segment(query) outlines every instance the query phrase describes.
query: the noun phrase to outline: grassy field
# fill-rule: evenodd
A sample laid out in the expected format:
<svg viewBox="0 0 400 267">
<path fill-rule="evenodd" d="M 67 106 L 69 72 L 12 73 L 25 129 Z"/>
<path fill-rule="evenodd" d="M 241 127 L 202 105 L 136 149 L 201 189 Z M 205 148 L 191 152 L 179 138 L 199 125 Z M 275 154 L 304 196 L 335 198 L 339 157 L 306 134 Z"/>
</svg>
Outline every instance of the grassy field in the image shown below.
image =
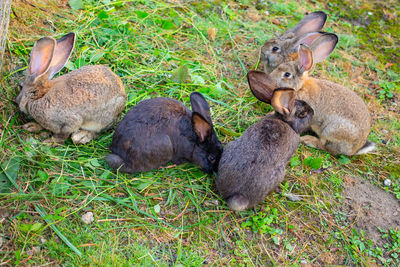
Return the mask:
<svg viewBox="0 0 400 267">
<path fill-rule="evenodd" d="M 400 228 L 396 221 L 400 214 L 400 122 L 399 89 L 400 85 L 399 8 L 397 1 L 332 1 L 308 1 L 300 5 L 295 1 L 204 1 L 148 1 L 75 0 L 65 1 L 42 0 L 38 1 L 14 0 L 8 42 L 1 78 L 0 103 L 0 265 L 156 265 L 192 266 L 197 265 L 276 265 L 307 266 L 335 264 L 400 266 Z M 263 42 L 297 23 L 305 13 L 323 9 L 329 16 L 324 30 L 338 34 L 339 42 L 336 49 L 328 59 L 317 66 L 314 75 L 345 85 L 358 93 L 368 106 L 374 121 L 370 138 L 378 146 L 372 154 L 350 157 L 336 156 L 301 145 L 287 167 L 287 176 L 281 186 L 253 210 L 237 213 L 231 212 L 216 192 L 214 175 L 207 175 L 194 165 L 167 166 L 154 171 L 129 175 L 112 172 L 105 162 L 113 132 L 109 130 L 87 145 L 75 145 L 68 139 L 64 145 L 53 147 L 40 143 L 50 134 L 44 131 L 37 134 L 25 132 L 21 126 L 32 119 L 20 112 L 14 102 L 29 61 L 29 53 L 35 41 L 43 36 L 59 37 L 73 30 L 77 35 L 75 50 L 62 74 L 85 65 L 107 64 L 122 78 L 128 93 L 128 101 L 124 114 L 140 100 L 162 96 L 176 98 L 190 107 L 189 94 L 194 91 L 202 92 L 209 101 L 217 133 L 224 145 L 235 138 L 272 109 L 252 96 L 245 77 L 248 70 L 257 68 L 259 49 Z M 86 225 L 82 220 L 82 215 L 93 211 L 95 221 Z M 363 202 L 363 191 L 356 188 L 368 187 L 368 199 Z M 390 179 L 392 185 L 384 186 L 384 179 Z"/>
</svg>

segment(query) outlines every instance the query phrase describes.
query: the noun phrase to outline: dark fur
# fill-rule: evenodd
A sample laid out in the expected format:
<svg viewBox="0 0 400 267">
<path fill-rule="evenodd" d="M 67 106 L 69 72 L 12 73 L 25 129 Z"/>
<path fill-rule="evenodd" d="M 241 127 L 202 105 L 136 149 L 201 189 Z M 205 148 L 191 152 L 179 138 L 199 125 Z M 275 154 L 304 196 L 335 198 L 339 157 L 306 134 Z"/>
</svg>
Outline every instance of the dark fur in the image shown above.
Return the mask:
<svg viewBox="0 0 400 267">
<path fill-rule="evenodd" d="M 111 147 L 112 154 L 107 157 L 108 164 L 114 169 L 129 173 L 144 171 L 158 168 L 170 162 L 176 164 L 180 164 L 186 161 L 192 162 L 200 166 L 205 172 L 210 173 L 216 171 L 223 149 L 213 128 L 207 103 L 200 93 L 192 93 L 191 97 L 193 113 L 180 102 L 176 100 L 168 98 L 157 98 L 141 101 L 127 113 L 117 128 L 114 134 Z M 195 114 L 199 115 L 207 121 L 211 127 L 203 143 L 193 128 L 192 118 Z M 192 102 L 195 97 L 200 101 Z"/>
<path fill-rule="evenodd" d="M 276 112 L 266 117 L 257 123 L 249 127 L 238 140 L 228 143 L 221 158 L 218 170 L 218 176 L 216 182 L 217 189 L 226 200 L 230 208 L 234 210 L 241 210 L 253 207 L 260 202 L 277 186 L 283 181 L 285 174 L 285 166 L 292 156 L 298 146 L 300 139 L 299 134 L 306 129 L 313 115 L 313 111 L 310 106 L 303 101 L 296 100 L 294 115 L 285 116 Z M 299 118 L 299 115 L 303 116 L 305 114 L 304 118 Z"/>
</svg>

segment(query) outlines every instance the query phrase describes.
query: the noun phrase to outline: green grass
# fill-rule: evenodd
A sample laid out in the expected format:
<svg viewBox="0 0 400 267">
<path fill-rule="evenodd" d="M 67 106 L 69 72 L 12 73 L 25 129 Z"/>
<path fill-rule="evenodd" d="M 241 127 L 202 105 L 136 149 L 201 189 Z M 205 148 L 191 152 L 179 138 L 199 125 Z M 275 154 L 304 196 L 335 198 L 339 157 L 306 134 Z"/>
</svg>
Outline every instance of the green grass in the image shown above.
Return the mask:
<svg viewBox="0 0 400 267">
<path fill-rule="evenodd" d="M 33 7 L 23 2 L 13 2 L 14 11 L 8 37 L 9 41 L 1 80 L 0 127 L 0 216 L 0 236 L 4 242 L 0 249 L 0 263 L 34 265 L 49 263 L 71 265 L 202 265 L 299 265 L 305 261 L 311 264 L 354 264 L 367 265 L 375 261 L 395 266 L 397 262 L 394 253 L 398 253 L 399 229 L 383 229 L 387 246 L 379 247 L 348 224 L 340 208 L 343 198 L 342 191 L 345 176 L 360 176 L 382 188 L 382 177 L 390 177 L 393 186 L 384 189 L 400 198 L 399 152 L 400 148 L 399 107 L 393 104 L 398 98 L 398 92 L 399 72 L 384 65 L 389 61 L 387 54 L 372 50 L 366 43 L 363 28 L 353 32 L 354 25 L 346 19 L 354 15 L 319 2 L 299 6 L 296 1 L 271 3 L 260 1 L 255 7 L 253 1 L 169 1 L 83 1 L 83 9 L 77 10 L 59 6 L 50 1 Z M 338 33 L 340 37 L 339 45 L 331 57 L 316 68 L 315 75 L 341 83 L 356 91 L 368 103 L 374 122 L 370 138 L 379 145 L 377 151 L 370 155 L 336 158 L 324 152 L 301 145 L 287 168 L 287 178 L 278 191 L 273 192 L 255 209 L 236 214 L 231 212 L 216 192 L 215 177 L 204 174 L 197 166 L 187 164 L 131 175 L 112 172 L 105 162 L 113 132 L 109 130 L 87 145 L 74 145 L 70 140 L 55 148 L 41 143 L 47 133 L 32 134 L 24 131 L 20 126 L 31 119 L 20 112 L 14 102 L 29 59 L 29 53 L 35 41 L 45 35 L 59 37 L 73 30 L 77 35 L 75 50 L 62 74 L 85 65 L 106 64 L 122 78 L 128 93 L 128 101 L 124 113 L 141 100 L 161 96 L 172 97 L 182 101 L 189 107 L 189 93 L 196 91 L 203 92 L 210 104 L 216 130 L 223 144 L 231 141 L 272 109 L 257 101 L 250 93 L 245 77 L 247 71 L 257 65 L 258 50 L 264 41 L 296 23 L 306 11 L 321 10 L 328 12 L 326 30 Z M 87 226 L 80 217 L 88 211 L 94 212 L 95 221 Z M 393 0 L 393 7 L 387 7 L 390 14 L 400 11 Z M 212 27 L 216 30 L 215 41 L 207 34 Z M 70 242 L 70 246 L 57 234 L 57 230 Z M 301 197 L 298 201 L 289 200 L 291 195 Z M 82 253 L 82 258 L 73 250 L 73 246 Z M 282 25 L 271 23 L 276 17 Z M 53 25 L 43 23 L 47 18 Z M 33 248 L 40 251 L 31 254 Z"/>
</svg>

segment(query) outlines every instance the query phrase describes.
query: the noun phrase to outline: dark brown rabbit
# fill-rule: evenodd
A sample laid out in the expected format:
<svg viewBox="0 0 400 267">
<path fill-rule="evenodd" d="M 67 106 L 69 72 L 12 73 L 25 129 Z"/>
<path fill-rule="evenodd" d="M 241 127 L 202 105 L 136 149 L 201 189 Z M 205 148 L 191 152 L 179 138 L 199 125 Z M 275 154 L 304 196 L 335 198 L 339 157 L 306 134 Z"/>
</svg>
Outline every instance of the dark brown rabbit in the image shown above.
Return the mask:
<svg viewBox="0 0 400 267">
<path fill-rule="evenodd" d="M 30 114 L 37 123 L 31 122 L 24 125 L 24 129 L 31 132 L 40 130 L 44 128 L 53 132 L 53 136 L 44 142 L 55 142 L 60 143 L 70 136 L 73 142 L 84 144 L 96 137 L 98 133 L 112 125 L 123 110 L 126 100 L 125 90 L 121 79 L 106 66 L 96 65 L 83 67 L 53 79 L 51 78 L 64 67 L 74 47 L 75 33 L 70 33 L 57 40 L 51 37 L 43 37 L 35 43 L 31 53 L 30 63 L 20 92 L 16 100 L 22 112 Z"/>
<path fill-rule="evenodd" d="M 229 207 L 233 210 L 238 211 L 253 207 L 260 202 L 276 187 L 283 181 L 285 174 L 285 166 L 292 156 L 299 144 L 300 138 L 299 134 L 307 128 L 314 113 L 311 107 L 303 101 L 295 100 L 295 90 L 287 88 L 276 88 L 276 84 L 267 74 L 257 71 L 250 71 L 247 76 L 250 87 L 254 95 L 260 100 L 266 103 L 270 103 L 275 108 L 275 113 L 268 115 L 263 119 L 247 129 L 240 138 L 227 144 L 220 160 L 216 185 L 219 192 L 226 200 Z"/>
<path fill-rule="evenodd" d="M 309 45 L 323 33 L 321 31 L 324 26 L 327 16 L 323 11 L 316 11 L 307 15 L 294 27 L 288 30 L 284 33 L 266 41 L 261 49 L 261 60 L 264 66 L 264 70 L 266 73 L 270 73 L 279 65 L 284 62 L 296 59 L 297 57 L 297 50 L 300 44 L 303 43 Z"/>
<path fill-rule="evenodd" d="M 107 161 L 111 168 L 124 172 L 130 173 L 154 169 L 171 162 L 175 164 L 180 164 L 186 161 L 192 162 L 200 166 L 205 172 L 210 173 L 216 171 L 223 148 L 213 128 L 209 106 L 203 96 L 199 92 L 194 92 L 190 96 L 193 113 L 180 102 L 176 100 L 168 98 L 157 98 L 141 101 L 127 113 L 117 128 L 114 134 L 111 147 L 112 154 L 108 155 Z"/>
</svg>

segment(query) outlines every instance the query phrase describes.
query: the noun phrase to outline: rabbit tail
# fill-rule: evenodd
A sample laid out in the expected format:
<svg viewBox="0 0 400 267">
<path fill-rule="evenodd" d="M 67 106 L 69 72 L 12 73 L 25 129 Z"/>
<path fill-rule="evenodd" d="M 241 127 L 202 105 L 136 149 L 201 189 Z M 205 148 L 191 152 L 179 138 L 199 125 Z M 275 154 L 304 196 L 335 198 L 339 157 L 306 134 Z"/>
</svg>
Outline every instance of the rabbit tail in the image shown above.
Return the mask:
<svg viewBox="0 0 400 267">
<path fill-rule="evenodd" d="M 247 209 L 249 204 L 249 200 L 241 194 L 234 194 L 227 199 L 227 203 L 230 208 L 235 211 L 239 211 Z"/>
<path fill-rule="evenodd" d="M 371 142 L 372 141 L 367 140 L 363 147 L 362 147 L 354 154 L 357 155 L 366 154 L 374 150 L 375 150 L 375 143 Z"/>
<path fill-rule="evenodd" d="M 109 166 L 113 169 L 117 169 L 124 165 L 124 162 L 122 158 L 116 154 L 109 154 L 106 158 L 106 160 Z"/>
</svg>

